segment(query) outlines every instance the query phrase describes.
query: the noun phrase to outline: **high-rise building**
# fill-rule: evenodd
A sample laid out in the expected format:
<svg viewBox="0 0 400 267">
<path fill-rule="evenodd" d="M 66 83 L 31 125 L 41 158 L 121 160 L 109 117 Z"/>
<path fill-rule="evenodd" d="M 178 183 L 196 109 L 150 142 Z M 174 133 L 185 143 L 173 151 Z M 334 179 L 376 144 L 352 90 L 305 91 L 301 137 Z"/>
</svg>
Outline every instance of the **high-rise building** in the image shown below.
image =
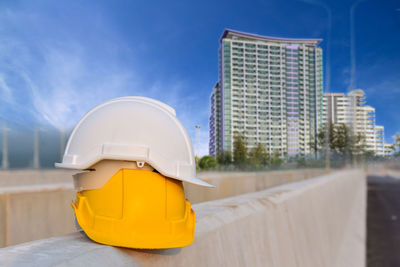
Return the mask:
<svg viewBox="0 0 400 267">
<path fill-rule="evenodd" d="M 232 151 L 235 134 L 242 135 L 247 141 L 248 149 L 255 147 L 259 143 L 263 145 L 270 154 L 278 152 L 281 157 L 315 153 L 316 134 L 322 122 L 322 89 L 323 85 L 322 62 L 322 50 L 318 45 L 322 39 L 294 39 L 269 37 L 229 30 L 225 30 L 220 38 L 219 59 L 219 80 L 211 95 L 210 137 L 209 148 L 211 156 L 223 151 Z"/>
<path fill-rule="evenodd" d="M 365 150 L 373 152 L 377 155 L 383 156 L 388 154 L 387 145 L 385 144 L 384 137 L 384 126 L 377 126 L 375 120 L 375 110 L 373 107 L 365 105 L 365 92 L 359 89 L 351 91 L 346 95 L 343 93 L 324 93 L 323 96 L 323 114 L 324 122 L 328 121 L 333 124 L 346 124 L 355 136 L 359 134 L 364 138 Z"/>
<path fill-rule="evenodd" d="M 209 135 L 209 154 L 212 155 L 216 155 L 218 151 L 222 150 L 221 142 L 221 138 L 219 138 L 219 128 L 220 130 L 222 120 L 221 119 L 221 105 L 219 105 L 221 99 L 219 87 L 219 83 L 217 82 L 214 88 L 210 98 L 211 108 L 209 126 L 210 130 Z"/>
</svg>

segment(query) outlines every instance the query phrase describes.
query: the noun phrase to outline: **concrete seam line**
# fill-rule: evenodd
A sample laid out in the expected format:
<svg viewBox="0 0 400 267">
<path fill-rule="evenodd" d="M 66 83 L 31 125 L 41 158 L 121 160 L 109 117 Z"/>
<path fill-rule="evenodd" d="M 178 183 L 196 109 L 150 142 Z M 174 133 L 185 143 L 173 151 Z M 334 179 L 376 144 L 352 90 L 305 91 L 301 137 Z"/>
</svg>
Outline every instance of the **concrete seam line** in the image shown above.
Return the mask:
<svg viewBox="0 0 400 267">
<path fill-rule="evenodd" d="M 5 194 L 5 246 L 8 246 L 10 243 L 10 236 L 9 238 L 10 232 L 9 219 L 10 203 L 9 194 Z"/>
</svg>

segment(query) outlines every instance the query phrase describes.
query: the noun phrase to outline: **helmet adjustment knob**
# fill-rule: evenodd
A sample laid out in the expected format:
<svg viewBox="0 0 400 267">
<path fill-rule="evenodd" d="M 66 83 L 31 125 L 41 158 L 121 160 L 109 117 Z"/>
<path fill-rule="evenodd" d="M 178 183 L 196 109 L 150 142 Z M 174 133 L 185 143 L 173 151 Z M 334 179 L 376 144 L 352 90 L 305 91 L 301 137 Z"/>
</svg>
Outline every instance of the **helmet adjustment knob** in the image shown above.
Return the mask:
<svg viewBox="0 0 400 267">
<path fill-rule="evenodd" d="M 136 163 L 138 168 L 143 168 L 144 166 L 144 162 L 142 161 L 137 161 Z"/>
</svg>

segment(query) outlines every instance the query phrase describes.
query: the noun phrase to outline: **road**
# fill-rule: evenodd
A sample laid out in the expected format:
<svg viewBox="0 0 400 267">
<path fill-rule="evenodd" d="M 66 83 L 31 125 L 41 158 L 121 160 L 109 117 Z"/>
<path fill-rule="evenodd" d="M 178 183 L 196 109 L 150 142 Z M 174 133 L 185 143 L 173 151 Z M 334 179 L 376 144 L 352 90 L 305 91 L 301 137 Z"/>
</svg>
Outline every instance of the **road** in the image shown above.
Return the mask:
<svg viewBox="0 0 400 267">
<path fill-rule="evenodd" d="M 367 224 L 367 267 L 393 267 L 400 266 L 400 178 L 396 178 L 388 176 L 368 176 L 368 193 Z"/>
</svg>

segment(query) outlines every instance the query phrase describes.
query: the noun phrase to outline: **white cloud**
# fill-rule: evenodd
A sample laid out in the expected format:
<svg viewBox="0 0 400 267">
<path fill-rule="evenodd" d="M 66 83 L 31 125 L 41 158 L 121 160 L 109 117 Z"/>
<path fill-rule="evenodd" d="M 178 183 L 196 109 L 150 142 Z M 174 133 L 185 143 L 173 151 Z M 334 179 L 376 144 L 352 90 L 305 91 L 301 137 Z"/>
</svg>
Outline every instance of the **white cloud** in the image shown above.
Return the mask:
<svg viewBox="0 0 400 267">
<path fill-rule="evenodd" d="M 4 10 L 0 14 L 0 25 L 8 25 L 8 27 L 0 27 L 0 48 L 2 52 L 0 56 L 0 92 L 2 97 L 0 101 L 7 107 L 10 117 L 18 115 L 11 112 L 17 108 L 23 116 L 28 113 L 42 124 L 49 124 L 57 128 L 70 128 L 89 110 L 96 105 L 109 99 L 125 95 L 162 96 L 166 92 L 158 82 L 148 83 L 143 79 L 139 81 L 136 67 L 123 63 L 120 58 L 114 57 L 124 45 L 119 38 L 111 39 L 99 38 L 105 35 L 112 37 L 113 33 L 105 34 L 110 27 L 106 20 L 102 20 L 101 25 L 97 19 L 94 25 L 85 26 L 92 30 L 91 35 L 97 35 L 97 43 L 101 39 L 101 44 L 87 42 L 87 40 L 78 38 L 62 25 L 53 25 L 58 30 L 50 29 L 48 33 L 38 28 L 42 26 L 49 30 L 47 23 L 58 23 L 54 19 L 50 20 L 44 16 L 39 16 L 33 12 L 21 10 L 16 11 Z M 7 84 L 5 80 L 13 80 L 12 85 Z M 127 57 L 134 56 L 128 51 Z M 13 31 L 9 29 L 19 29 L 19 31 Z M 180 92 L 176 91 L 172 94 L 176 95 Z M 150 91 L 145 89 L 150 87 Z M 172 95 L 170 90 L 168 95 Z"/>
<path fill-rule="evenodd" d="M 188 82 L 179 77 L 167 81 L 159 79 L 158 75 L 151 77 L 145 77 L 141 72 L 140 66 L 141 62 L 125 62 L 127 58 L 136 59 L 134 48 L 125 43 L 122 37 L 118 36 L 106 39 L 99 37 L 106 36 L 114 36 L 115 32 L 104 17 L 100 22 L 96 20 L 96 25 L 89 25 L 96 40 L 101 40 L 101 44 L 88 42 L 85 38 L 78 38 L 53 20 L 39 16 L 29 11 L 13 11 L 7 10 L 0 13 L 0 38 L 0 87 L 2 114 L 3 120 L 18 121 L 22 124 L 27 122 L 24 117 L 32 118 L 34 123 L 38 123 L 44 126 L 49 125 L 61 130 L 70 130 L 85 113 L 95 106 L 112 98 L 128 95 L 140 95 L 154 98 L 164 102 L 176 109 L 177 115 L 191 136 L 195 147 L 195 136 L 194 125 L 204 123 L 208 117 L 208 110 L 196 110 L 196 90 L 189 90 Z M 208 154 L 208 133 L 205 125 L 203 125 L 200 136 L 200 155 Z M 56 23 L 53 28 L 56 32 L 47 32 L 40 27 L 47 27 L 47 23 Z M 17 31 L 9 30 L 14 28 L 20 29 Z M 121 51 L 121 47 L 127 49 Z"/>
<path fill-rule="evenodd" d="M 0 87 L 1 99 L 6 102 L 9 103 L 13 102 L 12 92 L 11 89 L 6 82 L 3 75 L 0 74 Z"/>
<path fill-rule="evenodd" d="M 93 66 L 88 59 L 85 58 L 85 48 L 76 49 L 72 46 L 65 50 L 49 49 L 45 53 L 45 61 L 42 68 L 38 74 L 40 77 L 24 74 L 23 76 L 29 87 L 32 98 L 32 103 L 36 111 L 36 116 L 38 120 L 43 120 L 58 128 L 68 128 L 73 126 L 77 121 L 81 117 L 91 108 L 111 98 L 132 93 L 127 89 L 131 86 L 134 89 L 134 72 L 121 69 L 110 70 L 104 66 Z"/>
</svg>

